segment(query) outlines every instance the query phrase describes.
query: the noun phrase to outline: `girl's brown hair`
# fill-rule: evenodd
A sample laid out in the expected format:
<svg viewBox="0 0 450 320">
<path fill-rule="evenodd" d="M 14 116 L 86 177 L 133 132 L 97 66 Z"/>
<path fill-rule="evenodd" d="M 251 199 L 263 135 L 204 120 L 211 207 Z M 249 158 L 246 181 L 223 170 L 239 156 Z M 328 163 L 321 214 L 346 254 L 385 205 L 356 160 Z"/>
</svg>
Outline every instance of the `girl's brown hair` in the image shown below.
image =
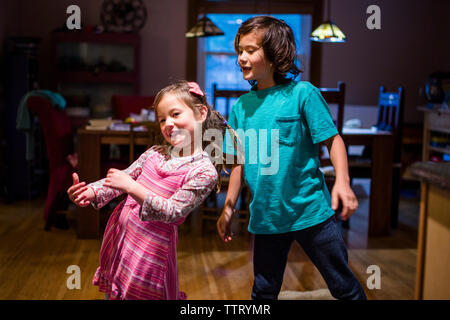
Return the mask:
<svg viewBox="0 0 450 320">
<path fill-rule="evenodd" d="M 288 73 L 292 74 L 293 78 L 298 76 L 302 71 L 295 65 L 296 51 L 296 45 L 292 29 L 283 21 L 270 16 L 258 16 L 249 19 L 242 23 L 237 32 L 234 43 L 235 51 L 239 53 L 239 45 L 240 37 L 246 35 L 255 30 L 265 30 L 261 45 L 268 60 L 271 62 L 274 69 L 274 81 L 278 84 L 282 84 L 290 82 L 292 78 L 288 78 Z M 255 85 L 256 81 L 249 81 L 251 85 Z"/>
<path fill-rule="evenodd" d="M 202 91 L 202 95 L 197 93 L 190 92 L 191 88 L 187 81 L 182 80 L 174 83 L 164 88 L 157 93 L 153 105 L 157 118 L 157 108 L 161 100 L 168 94 L 172 95 L 184 102 L 189 107 L 193 110 L 194 114 L 199 114 L 202 106 L 206 106 L 208 110 L 206 119 L 202 124 L 202 149 L 204 150 L 207 146 L 212 144 L 215 150 L 223 150 L 223 146 L 218 144 L 216 141 L 205 141 L 203 138 L 205 131 L 209 129 L 214 129 L 219 130 L 224 142 L 226 133 L 228 131 L 232 141 L 235 154 L 233 157 L 233 164 L 238 163 L 235 161 L 241 161 L 242 159 L 239 147 L 240 143 L 239 139 L 235 132 L 220 113 L 212 109 L 208 103 L 206 98 L 206 94 Z M 216 169 L 218 173 L 219 179 L 216 186 L 217 192 L 220 191 L 222 169 L 231 168 L 232 164 L 228 164 L 226 161 L 226 153 L 223 153 L 221 161 L 214 163 Z M 167 148 L 164 148 L 166 153 L 170 146 L 168 142 L 163 139 L 160 142 Z"/>
</svg>

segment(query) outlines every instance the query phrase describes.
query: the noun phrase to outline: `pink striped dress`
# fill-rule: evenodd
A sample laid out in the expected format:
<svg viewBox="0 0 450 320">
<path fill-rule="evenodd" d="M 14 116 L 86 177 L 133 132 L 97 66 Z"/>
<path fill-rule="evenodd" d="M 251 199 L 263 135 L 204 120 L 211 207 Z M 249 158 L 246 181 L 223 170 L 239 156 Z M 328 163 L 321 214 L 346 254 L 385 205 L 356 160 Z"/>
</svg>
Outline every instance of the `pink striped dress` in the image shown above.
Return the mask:
<svg viewBox="0 0 450 320">
<path fill-rule="evenodd" d="M 217 173 L 206 152 L 190 156 L 167 159 L 152 148 L 147 151 L 125 171 L 135 180 L 145 186 L 149 190 L 141 207 L 131 196 L 127 196 L 113 211 L 107 223 L 100 252 L 100 264 L 93 278 L 93 284 L 99 286 L 99 290 L 109 295 L 110 299 L 167 299 L 174 300 L 187 298 L 178 288 L 178 276 L 176 252 L 178 227 L 185 219 L 188 214 L 204 200 L 214 187 L 217 179 Z M 88 185 L 95 191 L 96 199 L 92 205 L 96 208 L 100 208 L 122 193 L 118 190 L 103 186 L 104 179 Z"/>
</svg>

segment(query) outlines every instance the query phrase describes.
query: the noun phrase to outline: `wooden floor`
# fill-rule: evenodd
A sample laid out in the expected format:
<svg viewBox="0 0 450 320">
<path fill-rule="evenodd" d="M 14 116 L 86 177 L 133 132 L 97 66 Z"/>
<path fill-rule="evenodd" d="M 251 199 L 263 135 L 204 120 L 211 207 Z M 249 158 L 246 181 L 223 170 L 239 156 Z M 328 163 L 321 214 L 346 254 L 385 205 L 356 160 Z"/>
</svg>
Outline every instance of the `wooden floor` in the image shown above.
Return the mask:
<svg viewBox="0 0 450 320">
<path fill-rule="evenodd" d="M 104 295 L 91 284 L 92 277 L 97 267 L 101 240 L 77 240 L 74 216 L 70 214 L 71 228 L 65 231 L 54 229 L 50 232 L 44 231 L 44 222 L 42 218 L 44 199 L 19 202 L 12 205 L 0 204 L 0 299 L 103 299 Z M 363 286 L 369 299 L 413 299 L 415 281 L 417 230 L 419 206 L 419 199 L 402 199 L 400 206 L 400 221 L 398 229 L 392 231 L 390 236 L 367 239 L 367 213 L 368 203 L 367 199 L 360 199 L 360 207 L 351 220 L 350 231 L 343 230 L 343 235 L 349 249 L 349 265 Z M 202 236 L 196 235 L 195 226 L 197 217 L 193 215 L 180 229 L 178 255 L 180 289 L 186 292 L 189 299 L 249 299 L 253 280 L 251 238 L 245 234 L 238 235 L 230 244 L 223 243 L 216 234 L 213 224 Z M 289 255 L 282 290 L 307 291 L 326 287 L 325 283 L 315 267 L 308 259 L 299 245 L 294 242 Z M 367 268 L 371 265 L 378 265 L 381 271 L 381 289 L 369 290 L 366 285 L 368 277 Z M 70 274 L 65 272 L 70 265 L 78 265 L 81 271 L 81 289 L 68 290 L 66 283 Z"/>
</svg>

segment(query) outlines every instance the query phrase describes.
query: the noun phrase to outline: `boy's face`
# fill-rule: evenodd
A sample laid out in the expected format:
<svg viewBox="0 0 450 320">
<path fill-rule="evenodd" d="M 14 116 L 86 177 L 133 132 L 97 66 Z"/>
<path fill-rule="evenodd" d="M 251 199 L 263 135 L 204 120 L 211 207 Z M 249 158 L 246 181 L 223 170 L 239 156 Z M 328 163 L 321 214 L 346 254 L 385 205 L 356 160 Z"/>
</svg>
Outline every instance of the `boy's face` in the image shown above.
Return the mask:
<svg viewBox="0 0 450 320">
<path fill-rule="evenodd" d="M 259 83 L 273 79 L 273 68 L 267 58 L 261 45 L 265 30 L 255 30 L 240 37 L 238 51 L 238 62 L 243 73 L 243 78 L 246 80 L 255 80 Z"/>
</svg>

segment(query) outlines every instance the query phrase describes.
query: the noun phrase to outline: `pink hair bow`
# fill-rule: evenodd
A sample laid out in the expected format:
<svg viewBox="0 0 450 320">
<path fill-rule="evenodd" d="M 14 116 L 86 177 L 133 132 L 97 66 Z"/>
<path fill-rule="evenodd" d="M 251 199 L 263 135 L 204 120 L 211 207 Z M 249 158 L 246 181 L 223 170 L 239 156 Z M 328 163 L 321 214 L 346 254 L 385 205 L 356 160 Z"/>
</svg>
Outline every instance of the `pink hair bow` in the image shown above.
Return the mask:
<svg viewBox="0 0 450 320">
<path fill-rule="evenodd" d="M 199 85 L 195 82 L 188 82 L 188 85 L 190 88 L 189 92 L 200 96 L 204 96 L 204 94 L 202 90 L 200 89 Z"/>
</svg>

